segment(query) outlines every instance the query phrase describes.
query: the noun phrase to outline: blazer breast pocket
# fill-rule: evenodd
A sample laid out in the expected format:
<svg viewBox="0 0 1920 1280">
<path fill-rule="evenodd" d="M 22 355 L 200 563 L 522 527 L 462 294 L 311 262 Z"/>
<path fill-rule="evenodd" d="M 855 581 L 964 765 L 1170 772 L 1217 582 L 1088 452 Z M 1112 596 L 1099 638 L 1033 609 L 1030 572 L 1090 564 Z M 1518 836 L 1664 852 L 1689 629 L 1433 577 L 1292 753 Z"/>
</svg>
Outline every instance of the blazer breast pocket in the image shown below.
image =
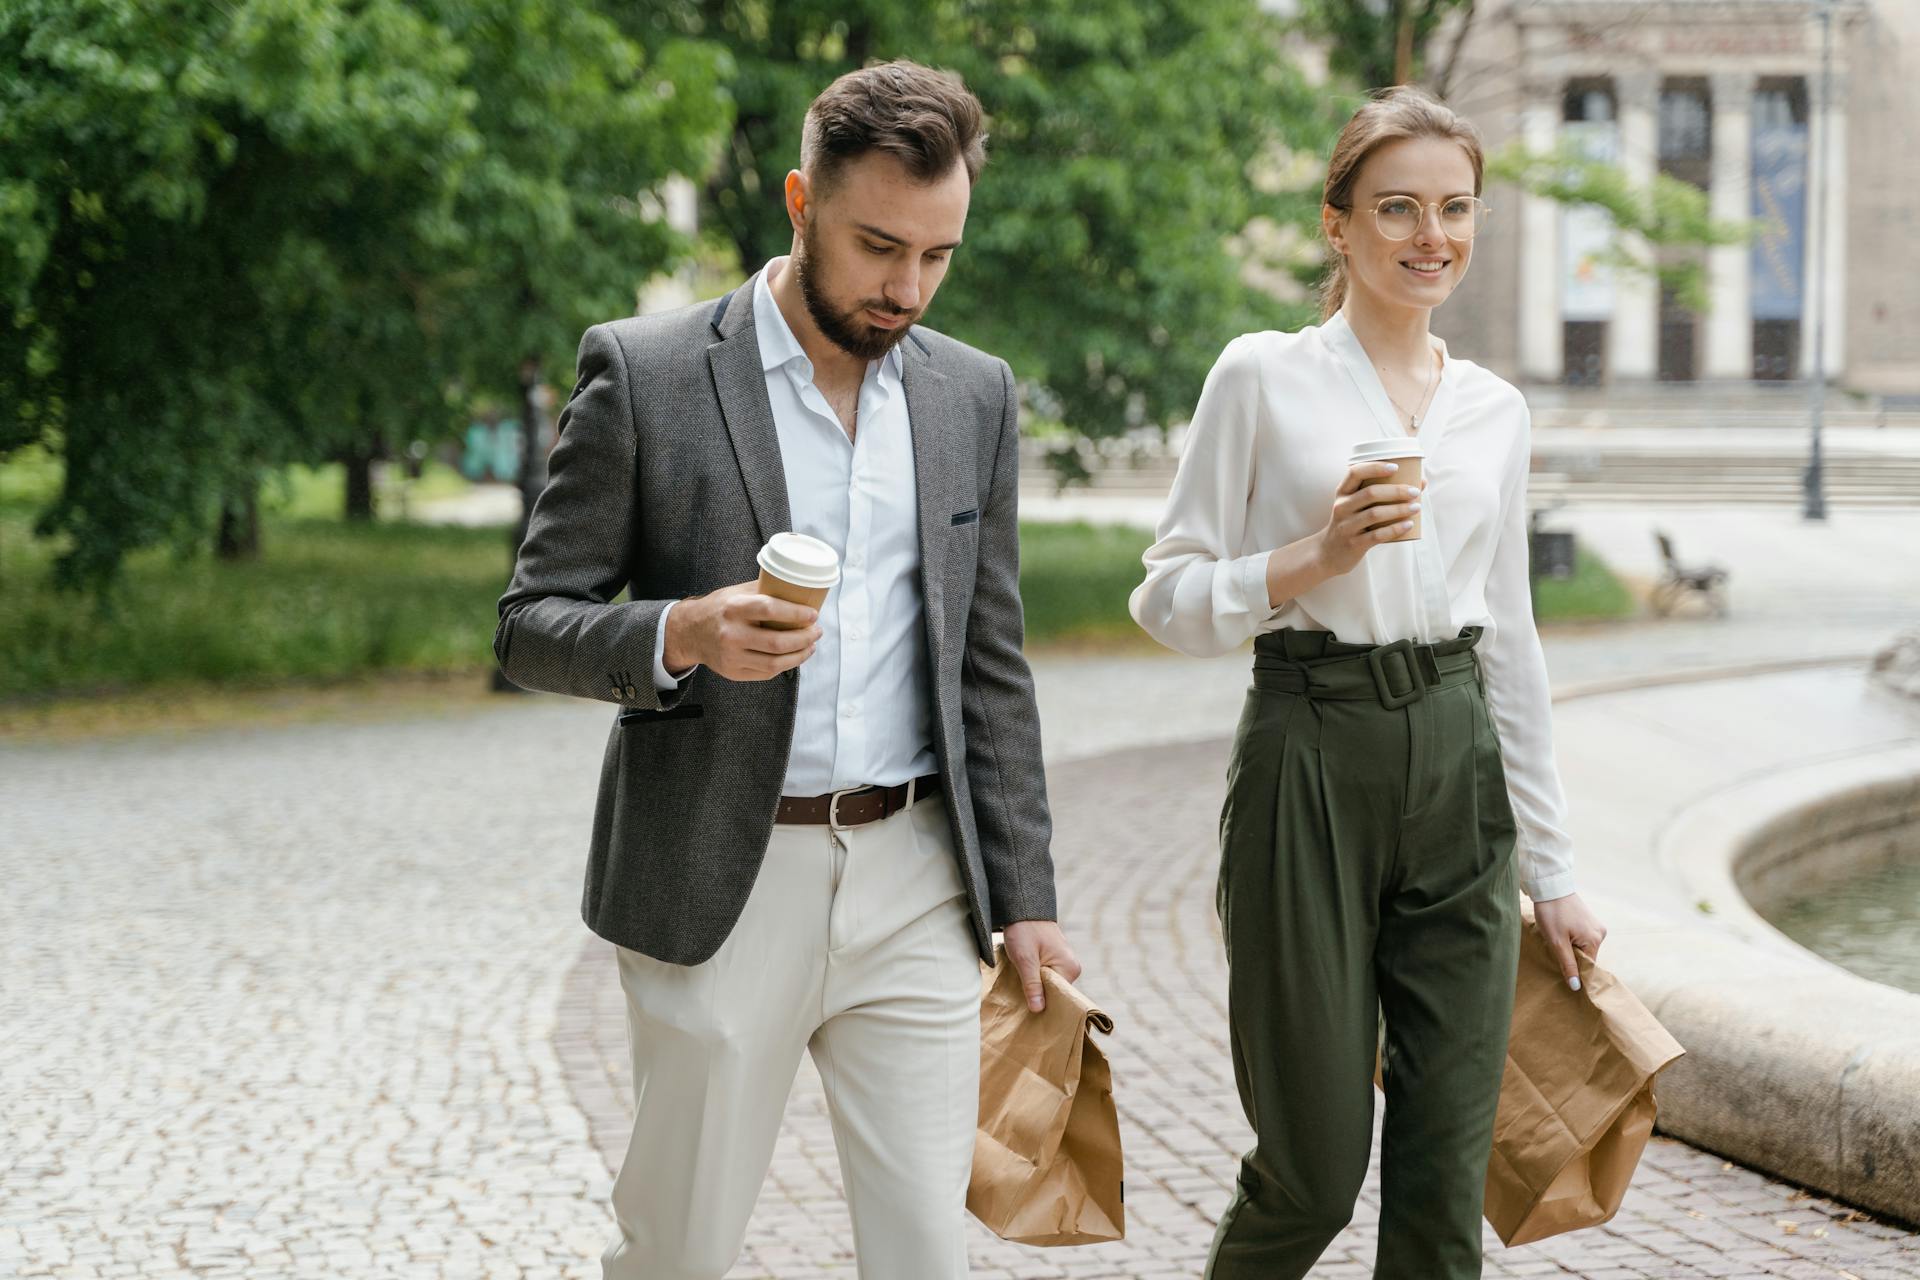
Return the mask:
<svg viewBox="0 0 1920 1280">
<path fill-rule="evenodd" d="M 977 523 L 979 518 L 978 507 L 953 514 L 950 522 L 952 526 L 959 526 Z"/>
<path fill-rule="evenodd" d="M 684 702 L 670 709 L 656 710 L 640 708 L 630 708 L 622 710 L 617 717 L 617 723 L 621 728 L 664 721 L 699 718 L 704 715 L 704 704 Z"/>
</svg>

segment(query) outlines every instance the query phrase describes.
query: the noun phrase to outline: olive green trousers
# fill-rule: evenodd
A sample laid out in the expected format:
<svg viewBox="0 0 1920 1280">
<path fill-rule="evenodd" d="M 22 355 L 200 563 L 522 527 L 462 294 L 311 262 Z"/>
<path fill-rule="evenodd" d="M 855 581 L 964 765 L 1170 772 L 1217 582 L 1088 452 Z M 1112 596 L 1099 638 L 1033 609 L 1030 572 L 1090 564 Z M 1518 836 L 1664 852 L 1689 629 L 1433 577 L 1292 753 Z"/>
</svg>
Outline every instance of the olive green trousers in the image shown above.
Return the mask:
<svg viewBox="0 0 1920 1280">
<path fill-rule="evenodd" d="M 1258 1144 L 1245 1155 L 1207 1262 L 1207 1280 L 1289 1280 L 1304 1276 L 1351 1217 L 1370 1157 L 1376 1051 L 1382 1052 L 1385 1105 L 1376 1278 L 1448 1280 L 1480 1276 L 1483 1190 L 1512 1009 L 1520 927 L 1513 857 L 1516 831 L 1474 646 L 1482 629 L 1466 628 L 1457 638 L 1432 644 L 1355 645 L 1316 631 L 1280 630 L 1257 638 L 1254 676 L 1234 742 L 1220 827 L 1221 859 L 1217 898 L 1228 960 L 1231 1049 L 1238 1089 Z"/>
</svg>

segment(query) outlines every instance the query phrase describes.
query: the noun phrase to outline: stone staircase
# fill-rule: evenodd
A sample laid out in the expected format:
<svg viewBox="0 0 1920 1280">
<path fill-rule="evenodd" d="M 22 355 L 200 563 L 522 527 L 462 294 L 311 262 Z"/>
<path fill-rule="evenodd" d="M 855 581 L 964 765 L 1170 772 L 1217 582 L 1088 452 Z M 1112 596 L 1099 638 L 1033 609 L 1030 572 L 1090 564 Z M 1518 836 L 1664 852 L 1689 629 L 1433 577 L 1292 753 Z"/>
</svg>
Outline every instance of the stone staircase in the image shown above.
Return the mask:
<svg viewBox="0 0 1920 1280">
<path fill-rule="evenodd" d="M 1804 447 L 1794 452 L 1743 455 L 1674 453 L 1662 456 L 1609 453 L 1557 453 L 1550 449 L 1536 450 L 1528 490 L 1531 505 L 1586 504 L 1635 505 L 1657 503 L 1695 504 L 1800 505 L 1808 454 Z M 1823 490 L 1829 506 L 1920 508 L 1920 457 L 1863 456 L 1828 451 L 1823 458 Z"/>
<path fill-rule="evenodd" d="M 1647 388 L 1605 393 L 1573 388 L 1529 388 L 1533 420 L 1530 504 L 1537 507 L 1571 504 L 1799 505 L 1803 500 L 1803 477 L 1810 450 L 1805 389 L 1746 388 L 1733 391 Z M 1826 402 L 1822 436 L 1824 491 L 1829 506 L 1920 509 L 1920 409 L 1909 403 L 1869 400 L 1833 393 Z M 1177 465 L 1177 448 L 1144 434 L 1133 439 L 1078 443 L 1074 449 L 1093 478 L 1081 493 L 1139 498 L 1165 495 Z M 1056 484 L 1044 454 L 1058 443 L 1028 440 L 1023 449 L 1022 488 L 1035 493 L 1052 492 Z"/>
</svg>

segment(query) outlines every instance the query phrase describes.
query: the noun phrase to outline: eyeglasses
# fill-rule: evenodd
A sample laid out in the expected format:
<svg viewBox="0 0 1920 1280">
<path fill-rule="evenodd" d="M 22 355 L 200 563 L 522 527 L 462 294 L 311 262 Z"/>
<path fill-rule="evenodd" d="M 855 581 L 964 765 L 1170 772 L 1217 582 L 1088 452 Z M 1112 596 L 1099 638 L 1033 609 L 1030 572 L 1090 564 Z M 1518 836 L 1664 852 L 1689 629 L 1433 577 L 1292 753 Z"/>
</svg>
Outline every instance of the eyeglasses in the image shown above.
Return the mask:
<svg viewBox="0 0 1920 1280">
<path fill-rule="evenodd" d="M 1373 208 L 1377 228 L 1383 237 L 1392 241 L 1407 240 L 1416 234 L 1428 208 L 1438 207 L 1441 227 L 1447 238 L 1460 242 L 1471 241 L 1484 225 L 1490 210 L 1480 198 L 1469 196 L 1454 197 L 1442 202 L 1421 202 L 1405 196 L 1388 196 L 1379 200 Z"/>
</svg>

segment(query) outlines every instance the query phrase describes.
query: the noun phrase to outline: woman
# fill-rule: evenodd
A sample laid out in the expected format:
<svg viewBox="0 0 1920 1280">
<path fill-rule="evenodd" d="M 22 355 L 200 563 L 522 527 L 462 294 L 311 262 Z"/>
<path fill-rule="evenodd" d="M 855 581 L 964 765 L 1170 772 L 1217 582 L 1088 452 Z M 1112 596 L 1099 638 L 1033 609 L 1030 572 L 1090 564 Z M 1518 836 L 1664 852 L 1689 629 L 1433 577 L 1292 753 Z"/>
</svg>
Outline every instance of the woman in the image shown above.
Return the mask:
<svg viewBox="0 0 1920 1280">
<path fill-rule="evenodd" d="M 1595 954 L 1606 932 L 1575 892 L 1562 795 L 1553 758 L 1547 675 L 1530 605 L 1526 525 L 1529 413 L 1519 392 L 1429 334 L 1430 314 L 1461 281 L 1482 222 L 1482 147 L 1473 127 L 1421 91 L 1401 87 L 1367 102 L 1340 134 L 1324 186 L 1323 229 L 1335 256 L 1318 327 L 1243 335 L 1229 344 L 1207 378 L 1132 616 L 1161 643 L 1195 656 L 1219 655 L 1254 637 L 1255 670 L 1231 755 L 1217 902 L 1229 961 L 1229 1016 L 1236 1081 L 1258 1144 L 1246 1156 L 1207 1263 L 1209 1280 L 1303 1277 L 1349 1218 L 1369 1160 L 1378 1023 L 1384 1014 L 1382 1200 L 1375 1276 L 1437 1280 L 1480 1275 L 1482 1191 L 1512 1009 L 1519 932 L 1517 889 L 1534 899 L 1539 924 L 1577 991 L 1573 946 Z M 1425 455 L 1423 484 L 1395 483 L 1393 462 L 1347 463 L 1353 445 L 1366 440 L 1416 441 Z"/>
</svg>

